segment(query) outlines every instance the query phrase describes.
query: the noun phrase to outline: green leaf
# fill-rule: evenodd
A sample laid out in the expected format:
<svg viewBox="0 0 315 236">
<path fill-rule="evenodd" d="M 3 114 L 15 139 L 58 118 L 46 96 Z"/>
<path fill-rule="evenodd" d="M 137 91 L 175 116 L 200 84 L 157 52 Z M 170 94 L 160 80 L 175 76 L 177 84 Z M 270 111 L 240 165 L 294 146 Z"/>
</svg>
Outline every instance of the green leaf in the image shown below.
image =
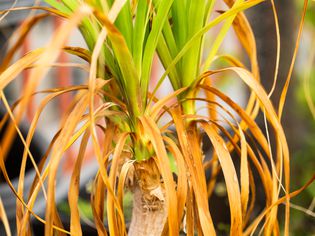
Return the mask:
<svg viewBox="0 0 315 236">
<path fill-rule="evenodd" d="M 236 16 L 236 14 L 232 15 L 226 20 L 226 21 L 220 30 L 214 42 L 210 51 L 204 64 L 203 72 L 208 70 L 209 67 L 213 59 L 222 43 L 228 31 L 231 27 L 234 20 Z M 233 8 L 244 1 L 242 0 L 236 0 L 233 6 Z"/>
<path fill-rule="evenodd" d="M 141 77 L 142 62 L 143 50 L 145 42 L 145 36 L 149 19 L 149 14 L 147 0 L 139 0 L 138 3 L 135 21 L 133 37 L 133 44 L 132 51 L 135 64 L 135 66 L 140 77 Z"/>
<path fill-rule="evenodd" d="M 200 59 L 201 49 L 201 42 L 203 35 L 197 39 L 191 44 L 193 44 L 189 50 L 188 49 L 182 60 L 182 68 L 183 72 L 182 76 L 182 86 L 189 86 L 194 80 L 198 76 L 199 70 Z M 192 0 L 188 6 L 188 19 L 190 19 L 188 23 L 187 36 L 188 39 L 192 38 L 203 26 L 204 21 L 205 5 L 205 0 Z M 195 13 L 198 12 L 198 14 Z"/>
<path fill-rule="evenodd" d="M 133 30 L 133 22 L 132 24 L 133 19 L 132 19 L 130 3 L 131 2 L 127 1 L 126 2 L 119 13 L 115 22 L 116 27 L 118 28 L 120 32 L 124 37 L 126 43 L 130 51 L 132 52 L 132 48 L 133 34 L 132 36 Z"/>
<path fill-rule="evenodd" d="M 157 46 L 157 50 L 159 55 L 159 59 L 160 59 L 165 69 L 171 62 L 172 62 L 173 58 L 170 54 L 170 51 L 167 46 L 164 38 L 163 35 L 160 38 L 160 39 Z M 170 81 L 175 91 L 181 87 L 180 81 L 180 77 L 177 70 L 176 71 L 176 67 L 173 67 L 169 74 Z"/>
<path fill-rule="evenodd" d="M 196 33 L 194 35 L 185 45 L 180 51 L 170 64 L 169 64 L 164 73 L 161 77 L 153 92 L 153 94 L 155 94 L 157 90 L 162 83 L 166 77 L 174 67 L 193 45 L 198 40 L 209 30 L 213 27 L 226 19 L 232 15 L 258 4 L 265 0 L 254 0 L 250 1 L 247 1 L 243 3 L 240 4 L 234 8 L 231 9 L 222 14 L 213 20 L 201 29 Z M 196 76 L 195 80 L 198 79 Z"/>
<path fill-rule="evenodd" d="M 177 43 L 178 48 L 181 49 L 185 43 L 187 39 L 187 19 L 186 10 L 187 0 L 174 0 L 174 2 L 172 8 L 172 13 L 173 29 L 174 37 Z"/>
<path fill-rule="evenodd" d="M 108 32 L 108 37 L 110 40 L 114 55 L 114 57 L 117 61 L 121 72 L 121 76 L 117 77 L 118 81 L 123 87 L 122 93 L 125 97 L 126 102 L 132 117 L 135 120 L 141 114 L 143 110 L 143 106 L 141 98 L 141 94 L 139 81 L 139 77 L 136 70 L 131 53 L 123 36 L 118 30 L 110 21 L 107 17 L 100 12 L 96 11 L 95 13 L 99 20 L 103 23 L 106 28 Z"/>
<path fill-rule="evenodd" d="M 66 6 L 73 12 L 75 11 L 80 4 L 79 3 L 77 0 L 62 0 L 62 3 Z"/>
<path fill-rule="evenodd" d="M 63 4 L 60 2 L 53 0 L 44 0 L 44 2 L 45 2 L 51 6 L 55 8 L 61 12 L 65 14 L 69 15 L 72 11 Z"/>
<path fill-rule="evenodd" d="M 147 95 L 149 82 L 151 74 L 152 63 L 155 50 L 158 43 L 159 38 L 159 34 L 160 35 L 165 22 L 167 20 L 168 14 L 168 13 L 173 2 L 173 0 L 162 0 L 160 1 L 154 1 L 155 5 L 156 8 L 157 6 L 156 2 L 159 5 L 157 11 L 156 15 L 153 20 L 152 24 L 152 28 L 150 33 L 148 37 L 144 52 L 142 68 L 141 84 L 142 90 L 142 95 L 143 103 L 145 104 L 147 99 Z"/>
</svg>

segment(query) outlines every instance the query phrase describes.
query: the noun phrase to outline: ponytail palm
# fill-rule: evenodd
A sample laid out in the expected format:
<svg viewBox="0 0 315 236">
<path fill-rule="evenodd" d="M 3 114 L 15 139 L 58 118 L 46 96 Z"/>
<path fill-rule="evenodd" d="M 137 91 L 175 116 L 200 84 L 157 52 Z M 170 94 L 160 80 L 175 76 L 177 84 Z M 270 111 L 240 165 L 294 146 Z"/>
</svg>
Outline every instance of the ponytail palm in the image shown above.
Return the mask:
<svg viewBox="0 0 315 236">
<path fill-rule="evenodd" d="M 89 0 L 45 0 L 51 7 L 35 7 L 46 11 L 50 15 L 63 18 L 66 22 L 57 31 L 47 48 L 39 49 L 30 52 L 9 67 L 7 62 L 1 67 L 0 86 L 2 90 L 25 69 L 32 68 L 32 78 L 22 95 L 17 112 L 10 117 L 18 123 L 31 96 L 35 96 L 36 87 L 60 52 L 64 51 L 84 59 L 89 64 L 88 77 L 85 84 L 43 91 L 45 96 L 35 114 L 29 135 L 26 139 L 24 159 L 28 158 L 28 147 L 42 110 L 50 101 L 62 94 L 75 91 L 75 96 L 64 122 L 52 141 L 46 165 L 39 166 L 30 197 L 23 196 L 23 174 L 20 178 L 19 189 L 15 192 L 18 198 L 17 219 L 18 232 L 22 235 L 29 233 L 28 223 L 31 214 L 45 223 L 45 234 L 52 235 L 54 231 L 63 234 L 82 235 L 78 204 L 79 177 L 88 142 L 92 140 L 94 153 L 99 165 L 99 170 L 94 180 L 91 201 L 95 225 L 99 235 L 127 235 L 122 201 L 125 189 L 132 189 L 134 198 L 133 213 L 128 235 L 178 235 L 182 230 L 189 234 L 215 235 L 216 227 L 213 222 L 208 201 L 217 183 L 217 176 L 222 171 L 227 191 L 230 211 L 230 235 L 253 234 L 262 220 L 267 235 L 279 230 L 277 211 L 281 191 L 289 193 L 289 154 L 285 136 L 277 114 L 259 80 L 259 70 L 256 58 L 256 45 L 250 25 L 242 11 L 259 4 L 262 0 L 224 0 L 230 8 L 218 14 L 214 11 L 215 0 L 141 0 L 135 1 Z M 57 170 L 64 153 L 77 139 L 81 142 L 71 180 L 68 199 L 71 213 L 70 232 L 64 230 L 59 218 L 55 203 L 55 183 Z M 227 72 L 242 80 L 251 93 L 245 110 L 212 84 L 211 78 Z M 228 31 L 232 26 L 250 61 L 250 68 L 245 67 L 241 61 L 231 55 L 219 55 L 218 50 Z M 264 112 L 277 140 L 277 145 L 272 151 L 268 137 L 254 121 L 259 111 Z M 257 172 L 267 195 L 264 209 L 261 213 L 254 212 L 256 188 L 253 176 Z M 47 194 L 47 205 L 45 219 L 40 219 L 32 210 L 37 194 L 42 187 Z M 79 27 L 88 49 L 66 46 L 66 39 L 74 27 Z M 156 52 L 165 70 L 153 91 L 149 91 L 153 62 Z M 164 79 L 169 79 L 174 92 L 159 100 L 155 95 Z M 202 146 L 202 137 L 207 135 L 213 150 L 210 158 L 206 158 Z M 220 28 L 216 37 L 211 38 L 211 45 L 205 43 L 206 34 L 219 24 Z M 210 70 L 214 60 L 223 60 L 229 66 Z M 202 102 L 209 114 L 199 113 L 196 107 L 196 101 Z M 162 125 L 161 119 L 170 117 L 167 124 Z M 212 176 L 208 179 L 205 174 L 209 169 Z M 288 198 L 280 198 L 281 202 L 286 201 L 289 210 Z M 285 222 L 289 222 L 289 213 L 287 209 Z M 30 20 L 29 29 L 37 22 Z M 107 219 L 103 218 L 106 203 Z M 47 177 L 48 186 L 41 185 Z M 231 153 L 236 153 L 238 159 L 232 158 Z M 281 185 L 284 171 L 285 185 Z M 235 165 L 238 160 L 240 164 L 239 170 Z M 108 224 L 108 230 L 104 225 L 105 219 Z M 7 106 L 9 113 L 14 109 Z M 13 51 L 21 45 L 17 44 Z"/>
</svg>

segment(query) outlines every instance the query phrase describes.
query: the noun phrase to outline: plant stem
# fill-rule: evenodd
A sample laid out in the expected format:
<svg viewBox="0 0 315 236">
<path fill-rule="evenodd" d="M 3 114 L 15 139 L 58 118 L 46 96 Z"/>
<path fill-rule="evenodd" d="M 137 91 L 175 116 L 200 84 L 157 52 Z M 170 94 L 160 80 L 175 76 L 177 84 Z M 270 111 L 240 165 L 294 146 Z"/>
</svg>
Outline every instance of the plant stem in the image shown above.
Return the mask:
<svg viewBox="0 0 315 236">
<path fill-rule="evenodd" d="M 143 194 L 139 187 L 137 187 L 134 192 L 133 209 L 132 214 L 132 218 L 128 234 L 130 236 L 160 236 L 162 233 L 167 217 L 167 212 L 166 205 L 160 200 L 158 204 L 155 202 L 146 202 L 143 197 Z"/>
<path fill-rule="evenodd" d="M 166 205 L 164 201 L 165 194 L 159 171 L 156 164 L 152 158 L 144 161 L 136 162 L 135 165 L 135 181 L 133 203 L 133 208 L 131 224 L 129 229 L 128 236 L 146 236 L 148 235 L 153 236 L 161 236 L 167 217 L 167 212 Z"/>
</svg>

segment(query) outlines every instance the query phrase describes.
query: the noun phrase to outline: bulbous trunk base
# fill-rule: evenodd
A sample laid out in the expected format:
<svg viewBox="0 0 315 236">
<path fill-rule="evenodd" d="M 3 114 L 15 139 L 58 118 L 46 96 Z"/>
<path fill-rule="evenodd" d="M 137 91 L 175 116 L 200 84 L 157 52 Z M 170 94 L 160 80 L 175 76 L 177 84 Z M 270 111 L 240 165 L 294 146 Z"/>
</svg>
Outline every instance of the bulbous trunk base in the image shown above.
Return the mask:
<svg viewBox="0 0 315 236">
<path fill-rule="evenodd" d="M 138 186 L 134 191 L 133 210 L 132 214 L 132 218 L 128 234 L 128 236 L 161 236 L 166 221 L 167 215 L 167 211 L 164 202 L 158 199 L 153 202 L 146 202 L 143 197 L 143 194 Z"/>
<path fill-rule="evenodd" d="M 164 201 L 165 197 L 165 193 L 163 185 L 159 171 L 152 157 L 148 160 L 139 162 L 134 165 L 135 169 L 134 176 L 135 180 L 135 184 L 133 188 L 134 193 L 132 218 L 128 234 L 130 236 L 161 236 L 167 217 L 167 212 L 166 205 Z"/>
</svg>

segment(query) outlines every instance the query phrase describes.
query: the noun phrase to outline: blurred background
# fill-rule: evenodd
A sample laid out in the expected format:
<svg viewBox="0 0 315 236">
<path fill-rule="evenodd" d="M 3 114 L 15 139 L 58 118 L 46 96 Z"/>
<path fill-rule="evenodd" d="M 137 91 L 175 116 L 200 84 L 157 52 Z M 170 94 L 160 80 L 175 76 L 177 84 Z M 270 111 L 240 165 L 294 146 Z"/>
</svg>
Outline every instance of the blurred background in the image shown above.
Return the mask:
<svg viewBox="0 0 315 236">
<path fill-rule="evenodd" d="M 309 108 L 310 101 L 315 102 L 315 2 L 310 2 L 307 13 L 301 44 L 289 89 L 286 103 L 284 109 L 282 121 L 287 137 L 291 155 L 291 189 L 294 190 L 300 187 L 308 181 L 314 173 L 315 167 L 315 116 Z M 256 37 L 259 63 L 262 83 L 267 91 L 271 89 L 273 81 L 276 57 L 276 38 L 274 20 L 270 1 L 266 1 L 246 12 Z M 275 0 L 279 16 L 281 43 L 280 67 L 277 86 L 271 98 L 274 106 L 278 107 L 280 95 L 285 82 L 291 61 L 302 11 L 303 1 L 299 0 Z M 291 235 L 315 235 L 315 184 L 312 185 L 296 198 L 292 199 Z M 59 122 L 71 99 L 71 94 L 63 96 L 58 100 L 49 104 L 40 120 L 40 124 L 37 129 L 38 134 L 41 138 L 42 150 L 57 131 Z M 55 30 L 62 22 L 52 17 L 47 17 L 31 30 L 19 53 L 22 55 L 33 49 L 46 45 Z M 52 69 L 39 88 L 63 87 L 71 84 L 82 83 L 87 76 L 86 72 L 78 68 L 61 67 Z M 14 30 L 23 22 L 29 11 L 10 12 L 5 18 L 0 20 L 0 61 L 6 53 L 11 41 L 14 37 Z M 223 80 L 216 81 L 216 85 L 229 95 L 240 104 L 244 104 L 249 93 L 244 86 L 236 80 L 232 80 L 228 77 Z M 71 172 L 76 145 L 68 151 L 63 164 L 63 169 L 60 173 L 63 183 L 63 187 L 59 189 L 60 211 L 67 211 L 67 202 L 62 200 L 67 197 L 67 180 Z M 245 53 L 236 40 L 232 29 L 220 50 L 221 53 L 226 52 L 241 57 Z M 96 174 L 97 166 L 92 155 L 86 162 L 82 178 L 82 192 L 88 192 L 88 180 Z M 26 71 L 7 89 L 6 94 L 11 101 L 15 101 L 25 82 L 30 78 Z M 79 32 L 74 32 L 69 39 L 68 45 L 86 47 Z M 30 105 L 25 122 L 25 130 L 34 114 L 35 107 L 39 105 L 39 99 L 34 99 Z M 91 223 L 89 219 L 92 213 L 84 198 L 80 202 L 82 211 L 87 225 Z M 65 54 L 60 54 L 59 62 L 84 63 L 78 59 Z M 0 10 L 10 8 L 14 1 L 8 0 L 0 0 Z M 154 68 L 153 77 L 158 78 L 162 71 L 157 59 Z M 15 6 L 29 6 L 35 3 L 31 0 L 18 0 Z M 171 89 L 166 82 L 159 95 L 167 94 Z M 264 131 L 263 117 L 258 117 L 258 122 Z M 222 4 L 217 4 L 216 9 L 221 10 L 226 7 Z M 225 229 L 223 216 L 221 231 L 223 235 Z M 220 195 L 220 188 L 214 193 Z M 0 193 L 5 188 L 1 184 Z M 210 38 L 216 31 L 210 33 Z"/>
<path fill-rule="evenodd" d="M 296 189 L 303 185 L 314 173 L 315 169 L 315 117 L 310 110 L 306 98 L 308 94 L 313 102 L 315 101 L 315 63 L 314 59 L 315 35 L 315 4 L 309 3 L 309 4 L 299 52 L 288 92 L 287 99 L 283 113 L 282 123 L 284 127 L 291 155 L 291 190 Z M 270 1 L 267 1 L 252 9 L 247 12 L 253 27 L 257 42 L 259 63 L 262 83 L 267 91 L 271 90 L 276 57 L 276 37 L 274 27 L 274 23 Z M 277 86 L 271 98 L 275 107 L 278 107 L 280 95 L 286 79 L 291 61 L 294 49 L 304 1 L 295 0 L 284 1 L 280 0 L 275 2 L 278 10 L 279 18 L 281 45 L 280 66 Z M 315 221 L 314 214 L 309 215 L 307 210 L 314 211 L 315 199 L 315 185 L 313 184 L 301 194 L 292 200 L 291 223 L 291 231 L 292 235 L 315 235 Z"/>
</svg>

